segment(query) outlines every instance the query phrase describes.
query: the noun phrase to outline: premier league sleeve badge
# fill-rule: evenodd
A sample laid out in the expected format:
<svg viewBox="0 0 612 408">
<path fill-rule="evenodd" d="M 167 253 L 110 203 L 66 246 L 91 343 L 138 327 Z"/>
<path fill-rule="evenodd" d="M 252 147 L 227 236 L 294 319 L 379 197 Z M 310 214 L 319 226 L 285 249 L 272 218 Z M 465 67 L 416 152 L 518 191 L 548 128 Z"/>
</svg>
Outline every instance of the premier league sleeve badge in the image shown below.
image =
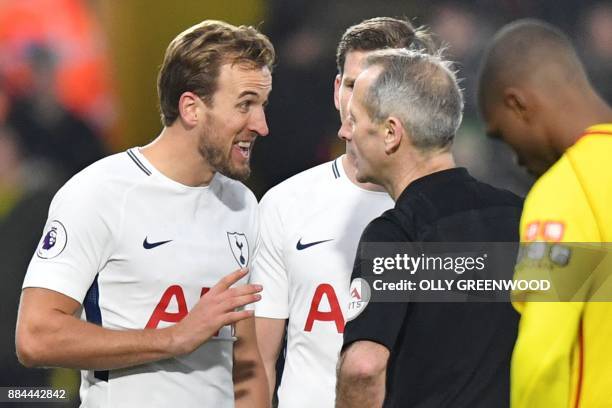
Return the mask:
<svg viewBox="0 0 612 408">
<path fill-rule="evenodd" d="M 67 235 L 66 230 L 62 223 L 57 220 L 52 220 L 46 227 L 41 241 L 36 252 L 37 256 L 44 259 L 49 259 L 54 258 L 60 254 L 65 249 L 67 242 Z"/>
</svg>

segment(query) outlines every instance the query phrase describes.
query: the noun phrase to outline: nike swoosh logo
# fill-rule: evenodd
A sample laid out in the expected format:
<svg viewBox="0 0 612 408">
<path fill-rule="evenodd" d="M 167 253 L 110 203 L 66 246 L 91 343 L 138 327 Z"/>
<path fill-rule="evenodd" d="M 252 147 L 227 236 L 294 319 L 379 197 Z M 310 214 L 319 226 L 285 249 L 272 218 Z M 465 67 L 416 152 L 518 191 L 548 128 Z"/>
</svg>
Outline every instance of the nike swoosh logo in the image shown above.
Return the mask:
<svg viewBox="0 0 612 408">
<path fill-rule="evenodd" d="M 161 241 L 157 242 L 150 243 L 149 244 L 148 239 L 147 236 L 143 242 L 143 247 L 146 249 L 151 249 L 164 244 L 171 242 L 172 240 Z"/>
<path fill-rule="evenodd" d="M 296 249 L 298 250 L 302 250 L 318 244 L 330 241 L 334 240 L 332 239 L 317 241 L 309 243 L 302 244 L 301 241 L 301 237 L 300 239 L 296 245 Z"/>
</svg>

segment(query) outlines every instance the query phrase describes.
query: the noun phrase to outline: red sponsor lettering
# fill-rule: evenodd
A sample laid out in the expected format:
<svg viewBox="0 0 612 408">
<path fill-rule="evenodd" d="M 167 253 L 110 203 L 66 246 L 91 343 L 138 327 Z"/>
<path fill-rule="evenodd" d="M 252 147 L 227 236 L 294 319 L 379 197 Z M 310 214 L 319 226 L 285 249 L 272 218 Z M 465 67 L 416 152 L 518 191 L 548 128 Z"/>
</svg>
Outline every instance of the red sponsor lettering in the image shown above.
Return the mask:
<svg viewBox="0 0 612 408">
<path fill-rule="evenodd" d="M 173 323 L 176 323 L 182 320 L 188 313 L 183 290 L 180 285 L 173 285 L 168 287 L 162 295 L 145 327 L 146 329 L 157 328 L 161 321 Z M 178 306 L 178 312 L 168 312 L 167 310 L 170 303 L 173 298 L 175 299 Z M 202 296 L 208 292 L 211 288 L 202 288 L 200 296 Z M 218 331 L 215 335 L 216 336 L 220 335 Z"/>
<path fill-rule="evenodd" d="M 157 328 L 158 324 L 162 321 L 176 323 L 183 319 L 187 314 L 187 309 L 184 294 L 182 288 L 178 285 L 174 285 L 167 288 L 154 310 L 145 328 Z M 175 298 L 178 306 L 178 312 L 168 312 L 167 309 L 173 297 Z"/>
<path fill-rule="evenodd" d="M 304 330 L 308 332 L 312 331 L 312 328 L 315 321 L 331 322 L 335 322 L 338 333 L 343 333 L 345 324 L 341 309 L 335 292 L 332 286 L 328 284 L 321 284 L 317 287 L 313 297 L 305 325 Z M 319 310 L 319 306 L 324 295 L 326 296 L 330 307 L 330 311 L 323 311 Z"/>
</svg>

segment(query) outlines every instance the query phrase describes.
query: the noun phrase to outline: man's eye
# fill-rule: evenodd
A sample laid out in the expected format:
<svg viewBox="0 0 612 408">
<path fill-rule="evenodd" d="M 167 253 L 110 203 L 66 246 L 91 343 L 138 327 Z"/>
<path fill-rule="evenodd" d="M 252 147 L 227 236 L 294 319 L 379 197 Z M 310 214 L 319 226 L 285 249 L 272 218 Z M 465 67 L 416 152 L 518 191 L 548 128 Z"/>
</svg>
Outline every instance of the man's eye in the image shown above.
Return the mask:
<svg viewBox="0 0 612 408">
<path fill-rule="evenodd" d="M 240 110 L 244 111 L 248 111 L 252 103 L 251 101 L 242 101 L 238 106 Z"/>
<path fill-rule="evenodd" d="M 355 121 L 354 117 L 350 116 L 348 119 L 349 126 L 353 129 L 354 129 L 356 124 Z"/>
</svg>

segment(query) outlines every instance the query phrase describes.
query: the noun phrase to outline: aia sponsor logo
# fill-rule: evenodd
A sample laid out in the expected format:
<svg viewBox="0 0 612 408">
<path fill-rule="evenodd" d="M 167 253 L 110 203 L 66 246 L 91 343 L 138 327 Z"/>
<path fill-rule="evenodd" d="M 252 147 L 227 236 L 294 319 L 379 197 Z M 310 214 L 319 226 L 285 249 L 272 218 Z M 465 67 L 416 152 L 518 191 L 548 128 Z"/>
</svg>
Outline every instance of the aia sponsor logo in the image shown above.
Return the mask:
<svg viewBox="0 0 612 408">
<path fill-rule="evenodd" d="M 337 295 L 332 285 L 327 283 L 323 283 L 318 285 L 313 296 L 304 328 L 304 331 L 311 332 L 316 321 L 317 322 L 333 322 L 335 325 L 338 333 L 343 333 L 344 331 L 345 322 Z M 322 306 L 323 301 L 324 297 L 329 305 L 329 307 Z"/>
<path fill-rule="evenodd" d="M 156 305 L 145 327 L 147 329 L 155 329 L 159 327 L 167 327 L 172 324 L 180 322 L 188 313 L 188 309 L 183 288 L 179 285 L 172 285 L 164 291 Z M 221 328 L 214 336 L 214 338 L 223 339 L 233 339 L 235 335 L 233 326 L 228 325 Z M 211 288 L 203 287 L 200 292 L 200 296 L 204 296 Z"/>
</svg>

